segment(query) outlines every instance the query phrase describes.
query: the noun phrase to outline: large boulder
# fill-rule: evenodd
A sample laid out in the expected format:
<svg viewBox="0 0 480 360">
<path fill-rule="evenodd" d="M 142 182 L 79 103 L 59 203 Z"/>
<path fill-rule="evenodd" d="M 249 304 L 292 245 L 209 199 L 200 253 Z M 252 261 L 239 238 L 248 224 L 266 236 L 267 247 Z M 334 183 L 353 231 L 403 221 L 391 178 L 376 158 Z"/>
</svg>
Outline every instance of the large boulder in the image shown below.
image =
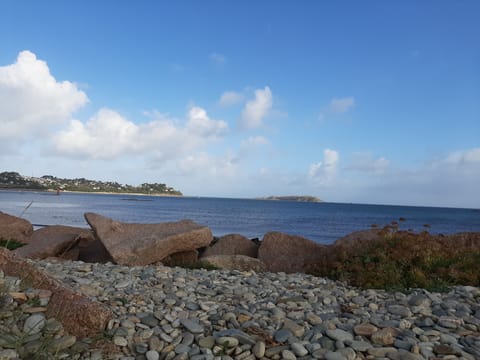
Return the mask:
<svg viewBox="0 0 480 360">
<path fill-rule="evenodd" d="M 265 272 L 267 269 L 266 265 L 261 261 L 255 258 L 243 255 L 212 255 L 201 259 L 202 262 L 206 262 L 212 265 L 221 269 L 233 270 L 246 271 Z"/>
<path fill-rule="evenodd" d="M 265 263 L 268 271 L 275 272 L 284 272 L 289 273 L 300 272 L 304 272 L 309 269 L 313 265 L 320 263 L 324 263 L 325 259 L 328 255 L 328 248 L 324 246 L 302 237 L 276 232 L 268 232 L 264 237 L 259 249 L 258 259 Z"/>
<path fill-rule="evenodd" d="M 78 260 L 89 263 L 101 263 L 114 262 L 110 254 L 105 247 L 101 241 L 94 237 L 92 239 L 88 238 L 81 238 L 77 245 L 71 250 L 73 251 L 78 250 Z"/>
<path fill-rule="evenodd" d="M 111 311 L 105 306 L 71 290 L 57 280 L 50 276 L 45 272 L 35 267 L 32 263 L 20 258 L 5 248 L 0 248 L 0 268 L 6 275 L 18 277 L 28 286 L 40 289 L 50 290 L 52 294 L 46 312 L 46 317 L 53 317 L 60 321 L 65 329 L 71 334 L 81 338 L 97 335 L 102 332 L 105 328 L 112 315 Z"/>
<path fill-rule="evenodd" d="M 258 255 L 258 248 L 259 246 L 252 241 L 245 237 L 239 234 L 230 234 L 222 237 L 216 242 L 206 249 L 202 256 L 205 257 L 215 255 L 243 255 L 256 258 Z"/>
<path fill-rule="evenodd" d="M 191 250 L 189 251 L 185 251 L 174 253 L 162 259 L 162 264 L 166 266 L 172 267 L 179 266 L 187 266 L 192 265 L 198 261 L 198 251 L 196 250 Z"/>
<path fill-rule="evenodd" d="M 353 232 L 343 237 L 336 240 L 333 245 L 336 247 L 349 247 L 357 244 L 364 245 L 370 242 L 379 240 L 383 238 L 389 231 L 382 229 L 370 229 L 368 230 L 362 230 Z"/>
<path fill-rule="evenodd" d="M 133 266 L 137 265 L 141 266 L 151 264 L 162 260 L 173 253 L 196 250 L 198 248 L 208 246 L 213 239 L 211 231 L 208 227 L 202 226 L 190 220 L 184 220 L 177 222 L 173 222 L 153 224 L 122 223 L 106 217 L 93 213 L 86 213 L 85 218 L 92 228 L 96 237 L 101 241 L 114 260 L 117 264 Z"/>
<path fill-rule="evenodd" d="M 0 239 L 9 240 L 15 240 L 19 242 L 26 243 L 28 239 L 33 232 L 33 228 L 32 224 L 28 221 L 24 219 L 1 212 L 0 213 Z"/>
<path fill-rule="evenodd" d="M 28 244 L 13 251 L 18 255 L 22 257 L 34 259 L 43 259 L 49 257 L 65 257 L 71 260 L 77 260 L 77 258 L 72 257 L 72 254 L 77 253 L 73 249 L 81 239 L 85 239 L 86 241 L 94 239 L 91 231 L 87 229 L 75 227 L 55 225 L 56 226 L 48 226 L 34 231 L 28 242 Z"/>
</svg>

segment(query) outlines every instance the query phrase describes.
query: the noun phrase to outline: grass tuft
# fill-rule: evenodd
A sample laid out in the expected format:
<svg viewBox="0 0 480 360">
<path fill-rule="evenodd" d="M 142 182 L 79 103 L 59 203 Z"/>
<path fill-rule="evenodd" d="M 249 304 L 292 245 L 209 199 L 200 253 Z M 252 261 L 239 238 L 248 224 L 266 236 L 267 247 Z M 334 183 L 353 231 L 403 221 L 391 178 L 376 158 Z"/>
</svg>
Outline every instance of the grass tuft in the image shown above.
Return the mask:
<svg viewBox="0 0 480 360">
<path fill-rule="evenodd" d="M 2 239 L 4 238 L 0 239 L 0 247 L 3 247 L 8 249 L 9 250 L 14 250 L 21 247 L 26 245 L 16 240 L 10 239 Z"/>
</svg>

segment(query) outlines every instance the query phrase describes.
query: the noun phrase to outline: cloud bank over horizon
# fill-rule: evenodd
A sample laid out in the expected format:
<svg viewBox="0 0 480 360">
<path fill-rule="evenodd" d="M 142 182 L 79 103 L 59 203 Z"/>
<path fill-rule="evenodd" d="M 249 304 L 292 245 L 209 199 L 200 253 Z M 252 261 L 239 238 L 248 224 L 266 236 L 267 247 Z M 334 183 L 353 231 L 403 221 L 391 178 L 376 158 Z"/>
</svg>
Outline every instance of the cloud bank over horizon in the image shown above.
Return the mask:
<svg viewBox="0 0 480 360">
<path fill-rule="evenodd" d="M 419 155 L 415 164 L 408 167 L 378 150 L 373 151 L 370 144 L 357 142 L 353 150 L 340 137 L 330 136 L 327 142 L 315 134 L 305 134 L 305 140 L 289 136 L 304 125 L 289 115 L 279 119 L 277 109 L 277 91 L 267 84 L 253 89 L 251 93 L 226 90 L 211 99 L 211 105 L 197 105 L 189 99 L 185 100 L 185 112 L 178 117 L 161 114 L 171 109 L 154 110 L 145 115 L 138 108 L 129 116 L 107 104 L 86 109 L 90 97 L 73 80 L 56 80 L 46 61 L 38 59 L 32 51 L 23 50 L 12 64 L 0 65 L 0 149 L 4 150 L 0 156 L 3 171 L 12 170 L 27 174 L 44 170 L 61 177 L 83 177 L 87 167 L 101 178 L 108 178 L 125 183 L 138 183 L 159 178 L 189 195 L 237 197 L 252 197 L 268 195 L 312 194 L 328 201 L 461 206 L 478 206 L 477 200 L 471 196 L 480 180 L 480 147 L 462 149 L 456 148 L 443 154 Z M 345 115 L 355 109 L 360 101 L 356 96 L 335 97 L 329 94 L 322 102 L 327 105 L 326 112 L 335 115 Z M 217 65 L 225 65 L 226 58 L 218 52 L 204 55 Z M 329 130 L 320 126 L 319 134 Z M 329 126 L 347 126 L 335 124 Z"/>
</svg>

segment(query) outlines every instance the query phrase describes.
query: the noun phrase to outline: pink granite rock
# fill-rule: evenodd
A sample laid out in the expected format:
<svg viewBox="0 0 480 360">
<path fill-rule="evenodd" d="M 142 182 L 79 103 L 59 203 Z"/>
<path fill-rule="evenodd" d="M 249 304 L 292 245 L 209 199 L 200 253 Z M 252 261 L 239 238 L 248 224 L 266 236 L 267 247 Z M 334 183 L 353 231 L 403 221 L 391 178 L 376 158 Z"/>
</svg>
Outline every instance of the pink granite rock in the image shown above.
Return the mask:
<svg viewBox="0 0 480 360">
<path fill-rule="evenodd" d="M 0 213 L 0 239 L 9 240 L 15 240 L 19 242 L 26 243 L 28 239 L 33 232 L 33 228 L 32 224 L 28 221 L 24 219 L 1 212 Z"/>
<path fill-rule="evenodd" d="M 265 263 L 268 271 L 275 272 L 284 272 L 288 273 L 299 272 L 305 272 L 311 265 L 324 262 L 328 251 L 327 247 L 316 243 L 303 237 L 285 234 L 277 232 L 268 232 L 264 237 L 259 249 L 258 259 Z"/>
<path fill-rule="evenodd" d="M 89 239 L 93 240 L 93 235 L 91 231 L 87 229 L 67 226 L 54 225 L 56 226 L 48 226 L 34 231 L 28 242 L 28 244 L 15 250 L 14 253 L 22 257 L 34 259 L 43 259 L 49 257 L 66 257 L 70 260 L 77 260 L 76 258 L 72 258 L 73 251 L 72 250 L 78 243 L 82 239 Z M 70 256 L 65 256 L 67 252 L 69 252 Z"/>
<path fill-rule="evenodd" d="M 184 251 L 176 253 L 174 253 L 168 256 L 161 261 L 163 265 L 172 267 L 179 266 L 186 266 L 194 264 L 198 259 L 198 251 L 196 250 L 193 250 L 189 251 Z"/>
<path fill-rule="evenodd" d="M 206 262 L 221 269 L 235 270 L 244 271 L 248 271 L 263 272 L 267 269 L 265 264 L 261 261 L 255 258 L 243 255 L 213 255 L 200 259 Z"/>
<path fill-rule="evenodd" d="M 157 262 L 172 254 L 184 251 L 192 251 L 198 248 L 208 246 L 212 240 L 212 235 L 211 231 L 208 227 L 202 226 L 190 220 L 184 220 L 177 222 L 173 222 L 153 224 L 122 223 L 106 217 L 93 213 L 86 213 L 85 218 L 92 228 L 96 237 L 101 241 L 116 263 L 123 265 L 138 265 L 142 266 Z"/>
<path fill-rule="evenodd" d="M 244 236 L 237 234 L 230 234 L 222 237 L 216 242 L 206 249 L 202 255 L 202 259 L 204 257 L 215 255 L 243 255 L 256 258 L 258 255 L 258 245 Z"/>
</svg>

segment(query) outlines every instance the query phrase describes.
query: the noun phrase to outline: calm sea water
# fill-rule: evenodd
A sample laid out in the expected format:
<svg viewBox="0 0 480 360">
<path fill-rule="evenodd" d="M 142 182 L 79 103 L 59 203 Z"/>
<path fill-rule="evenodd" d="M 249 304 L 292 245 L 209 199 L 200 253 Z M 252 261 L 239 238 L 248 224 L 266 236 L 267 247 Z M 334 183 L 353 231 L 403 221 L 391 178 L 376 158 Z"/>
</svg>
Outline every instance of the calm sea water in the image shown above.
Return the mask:
<svg viewBox="0 0 480 360">
<path fill-rule="evenodd" d="M 450 233 L 468 231 L 480 232 L 480 210 L 462 209 L 327 203 L 307 203 L 283 201 L 269 201 L 242 199 L 177 197 L 162 197 L 63 193 L 59 196 L 52 193 L 23 191 L 0 191 L 0 211 L 25 218 L 34 224 L 43 225 L 66 225 L 88 227 L 83 215 L 86 212 L 94 212 L 124 222 L 152 223 L 190 219 L 210 227 L 214 235 L 219 236 L 231 233 L 239 233 L 250 238 L 262 238 L 267 231 L 278 231 L 302 236 L 320 243 L 330 243 L 339 238 L 354 231 L 370 228 L 373 223 L 383 226 L 402 217 L 408 220 L 400 223 L 402 229 L 424 230 L 423 224 L 430 224 L 430 231 L 436 233 Z"/>
</svg>

